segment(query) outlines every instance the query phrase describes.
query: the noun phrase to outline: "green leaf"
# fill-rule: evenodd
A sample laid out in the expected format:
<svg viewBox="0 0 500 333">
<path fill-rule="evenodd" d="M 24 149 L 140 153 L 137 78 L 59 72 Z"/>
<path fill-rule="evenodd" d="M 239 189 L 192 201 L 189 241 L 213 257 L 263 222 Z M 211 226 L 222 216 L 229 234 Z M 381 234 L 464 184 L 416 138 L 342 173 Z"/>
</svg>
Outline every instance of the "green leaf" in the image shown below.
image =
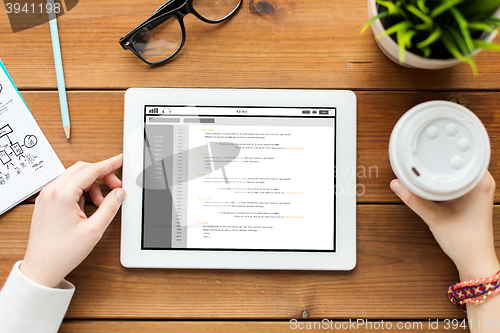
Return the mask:
<svg viewBox="0 0 500 333">
<path fill-rule="evenodd" d="M 426 58 L 430 58 L 429 57 L 431 54 L 431 48 L 429 47 L 423 47 L 425 48 L 421 48 L 421 50 L 424 54 L 425 59 Z"/>
<path fill-rule="evenodd" d="M 447 1 L 443 1 L 443 4 L 433 9 L 430 15 L 431 18 L 435 18 L 444 12 L 454 7 L 460 3 L 464 1 L 465 0 L 451 0 Z"/>
<path fill-rule="evenodd" d="M 382 12 L 376 16 L 372 17 L 362 28 L 360 32 L 360 34 L 363 34 L 374 21 L 376 20 L 387 16 L 390 15 L 389 12 Z"/>
<path fill-rule="evenodd" d="M 414 6 L 412 5 L 407 5 L 406 8 L 407 10 L 416 16 L 421 20 L 429 30 L 432 29 L 433 25 L 434 25 L 434 21 L 428 16 L 420 10 Z"/>
<path fill-rule="evenodd" d="M 490 50 L 500 51 L 500 45 L 498 44 L 492 43 L 488 43 L 482 40 L 473 40 L 475 47 L 479 49 Z"/>
<path fill-rule="evenodd" d="M 457 6 L 461 13 L 470 20 L 483 21 L 487 19 L 493 15 L 496 10 L 500 7 L 500 0 L 468 0 L 463 3 Z"/>
<path fill-rule="evenodd" d="M 417 4 L 418 8 L 424 13 L 428 15 L 430 10 L 425 6 L 425 1 L 427 0 L 417 0 Z"/>
<path fill-rule="evenodd" d="M 469 32 L 467 27 L 468 23 L 462 15 L 459 10 L 455 8 L 451 8 L 450 10 L 459 25 L 461 31 L 466 44 L 471 54 L 474 50 L 474 46 L 472 42 L 472 39 Z"/>
<path fill-rule="evenodd" d="M 423 31 L 428 30 L 426 25 L 424 24 L 417 24 L 419 25 L 415 25 L 414 28 L 419 31 Z"/>
<path fill-rule="evenodd" d="M 453 28 L 449 27 L 446 27 L 447 30 L 451 37 L 459 47 L 461 52 L 464 56 L 470 54 L 469 50 L 463 37 L 460 33 Z"/>
<path fill-rule="evenodd" d="M 396 2 L 398 3 L 396 4 L 391 1 L 380 0 L 376 0 L 376 4 L 377 3 L 387 8 L 387 11 L 392 15 L 398 14 L 402 15 L 406 15 L 405 14 L 401 8 L 398 6 L 400 6 L 400 2 Z"/>
<path fill-rule="evenodd" d="M 378 39 L 384 37 L 388 35 L 391 35 L 398 32 L 399 31 L 405 30 L 411 26 L 413 25 L 409 22 L 407 21 L 403 21 L 393 26 L 386 30 L 385 30 L 381 33 L 376 35 L 377 40 Z"/>
<path fill-rule="evenodd" d="M 469 22 L 468 24 L 468 28 L 471 29 L 475 30 L 486 31 L 491 33 L 495 31 L 494 30 L 489 24 L 478 22 Z"/>
<path fill-rule="evenodd" d="M 404 39 L 402 36 L 402 30 L 398 30 L 397 33 L 397 37 L 399 49 L 399 60 L 401 64 L 405 63 L 405 46 Z"/>
<path fill-rule="evenodd" d="M 454 41 L 448 33 L 444 32 L 443 33 L 441 39 L 443 43 L 449 52 L 456 58 L 462 61 L 463 61 L 467 60 L 465 58 L 460 51 Z"/>
<path fill-rule="evenodd" d="M 441 40 L 443 41 L 443 43 L 449 52 L 456 58 L 464 62 L 468 63 L 472 70 L 474 75 L 477 75 L 477 68 L 474 61 L 470 58 L 466 57 L 462 55 L 451 37 L 445 32 L 443 32 Z"/>
<path fill-rule="evenodd" d="M 485 20 L 484 19 L 484 23 L 489 24 L 495 26 L 500 26 L 500 18 L 492 17 L 489 18 Z"/>
<path fill-rule="evenodd" d="M 417 34 L 417 32 L 413 30 L 409 30 L 401 33 L 401 37 L 403 40 L 404 45 L 405 43 L 406 48 L 410 49 L 412 47 L 412 43 L 411 41 L 415 34 Z"/>
<path fill-rule="evenodd" d="M 438 40 L 441 36 L 442 32 L 441 28 L 438 26 L 436 26 L 436 27 L 429 36 L 428 38 L 427 38 L 423 41 L 417 44 L 417 48 L 422 49 L 427 47 L 431 44 Z"/>
<path fill-rule="evenodd" d="M 478 70 L 474 60 L 472 59 L 467 59 L 466 63 L 468 63 L 471 68 L 472 71 L 474 76 L 477 76 L 478 74 Z"/>
</svg>

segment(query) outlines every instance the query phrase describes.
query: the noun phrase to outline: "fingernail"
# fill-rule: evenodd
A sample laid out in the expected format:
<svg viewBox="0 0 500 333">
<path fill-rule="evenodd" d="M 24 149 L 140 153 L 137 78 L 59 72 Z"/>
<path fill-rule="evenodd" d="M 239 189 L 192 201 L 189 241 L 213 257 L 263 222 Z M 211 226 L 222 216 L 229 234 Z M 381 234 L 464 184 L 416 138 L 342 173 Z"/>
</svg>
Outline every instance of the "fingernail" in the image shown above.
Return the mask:
<svg viewBox="0 0 500 333">
<path fill-rule="evenodd" d="M 121 189 L 118 189 L 116 193 L 116 195 L 120 201 L 123 201 L 125 198 L 126 194 L 125 190 Z"/>
<path fill-rule="evenodd" d="M 399 181 L 395 180 L 394 179 L 391 183 L 391 189 L 396 193 L 394 194 L 399 194 L 400 188 L 401 190 L 401 185 Z"/>
</svg>

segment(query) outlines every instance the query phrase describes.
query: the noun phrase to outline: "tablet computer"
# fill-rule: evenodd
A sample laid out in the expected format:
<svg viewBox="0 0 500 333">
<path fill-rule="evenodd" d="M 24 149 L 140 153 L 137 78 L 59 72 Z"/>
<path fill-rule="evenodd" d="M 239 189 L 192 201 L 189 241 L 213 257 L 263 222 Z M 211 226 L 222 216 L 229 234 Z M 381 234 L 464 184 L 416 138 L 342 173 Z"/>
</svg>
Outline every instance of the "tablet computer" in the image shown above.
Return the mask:
<svg viewBox="0 0 500 333">
<path fill-rule="evenodd" d="M 122 208 L 121 262 L 126 267 L 167 268 L 258 269 L 353 270 L 356 261 L 356 97 L 351 91 L 247 89 L 179 89 L 163 88 L 153 89 L 131 88 L 125 92 L 123 188 L 128 192 Z"/>
</svg>

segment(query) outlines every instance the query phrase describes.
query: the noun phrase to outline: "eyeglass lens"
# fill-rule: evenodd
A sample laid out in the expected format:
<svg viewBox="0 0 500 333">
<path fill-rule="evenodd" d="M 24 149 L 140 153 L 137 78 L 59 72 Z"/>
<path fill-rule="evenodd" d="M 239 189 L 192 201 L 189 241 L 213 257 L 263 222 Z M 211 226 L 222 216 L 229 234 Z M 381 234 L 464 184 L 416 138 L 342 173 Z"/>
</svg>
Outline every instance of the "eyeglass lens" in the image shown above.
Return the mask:
<svg viewBox="0 0 500 333">
<path fill-rule="evenodd" d="M 134 34 L 131 39 L 133 42 L 135 50 L 147 61 L 154 63 L 169 57 L 175 53 L 180 47 L 182 43 L 182 31 L 179 20 L 174 16 L 169 16 L 152 22 L 142 28 Z"/>
<path fill-rule="evenodd" d="M 212 21 L 217 21 L 222 19 L 226 17 L 234 11 L 240 1 L 238 0 L 193 0 L 192 5 L 193 9 L 201 16 L 206 19 Z"/>
<path fill-rule="evenodd" d="M 176 16 L 167 16 L 153 21 L 140 29 L 131 37 L 131 41 L 139 55 L 149 62 L 153 63 L 161 61 L 175 54 L 181 46 L 183 37 L 182 30 L 180 23 Z M 225 18 L 234 11 L 240 1 L 238 0 L 193 0 L 192 4 L 193 8 L 199 15 L 208 20 L 213 21 L 217 21 Z"/>
</svg>

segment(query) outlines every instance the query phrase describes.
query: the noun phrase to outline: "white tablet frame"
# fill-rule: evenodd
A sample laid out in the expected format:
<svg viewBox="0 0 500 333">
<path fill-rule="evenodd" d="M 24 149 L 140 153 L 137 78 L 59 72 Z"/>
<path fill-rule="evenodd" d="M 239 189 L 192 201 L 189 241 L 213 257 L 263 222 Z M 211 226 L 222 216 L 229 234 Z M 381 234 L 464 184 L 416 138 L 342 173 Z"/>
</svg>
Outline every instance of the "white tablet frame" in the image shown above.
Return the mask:
<svg viewBox="0 0 500 333">
<path fill-rule="evenodd" d="M 123 150 L 124 159 L 123 172 L 123 187 L 126 191 L 127 195 L 122 207 L 121 260 L 122 265 L 129 268 L 189 268 L 222 269 L 266 269 L 301 270 L 352 270 L 356 264 L 356 95 L 350 91 L 314 90 L 237 89 L 140 88 L 129 88 L 125 94 Z M 329 108 L 336 107 L 337 112 L 336 119 L 336 185 L 338 189 L 351 187 L 351 191 L 344 191 L 336 196 L 336 252 L 295 252 L 249 251 L 171 250 L 141 250 L 142 220 L 142 189 L 134 183 L 143 167 L 144 113 L 144 105 L 189 105 L 286 107 Z"/>
</svg>

